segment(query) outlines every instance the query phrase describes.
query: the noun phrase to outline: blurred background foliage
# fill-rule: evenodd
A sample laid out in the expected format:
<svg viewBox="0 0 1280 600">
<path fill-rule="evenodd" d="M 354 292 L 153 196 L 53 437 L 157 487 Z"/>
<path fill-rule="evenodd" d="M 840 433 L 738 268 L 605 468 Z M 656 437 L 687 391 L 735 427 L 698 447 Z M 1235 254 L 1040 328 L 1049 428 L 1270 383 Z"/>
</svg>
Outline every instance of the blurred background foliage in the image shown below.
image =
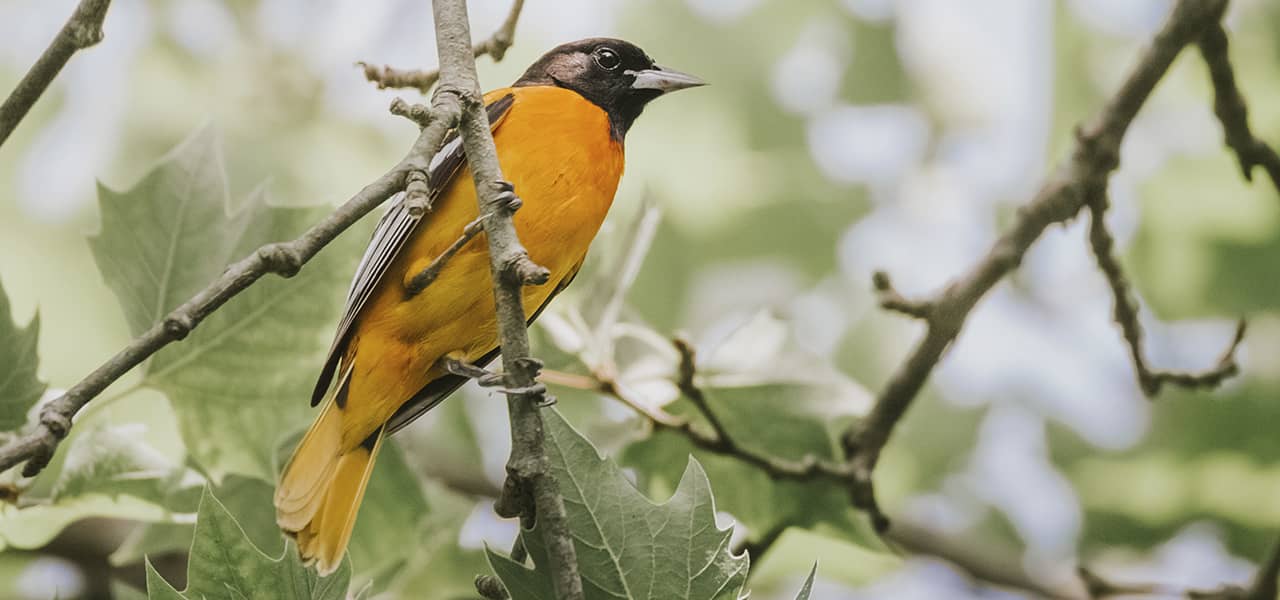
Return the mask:
<svg viewBox="0 0 1280 600">
<path fill-rule="evenodd" d="M 905 294 L 933 291 L 973 263 L 1070 143 L 1072 128 L 1104 102 L 1171 5 L 1168 0 L 530 0 L 504 62 L 479 61 L 485 87 L 504 85 L 552 44 L 597 34 L 628 38 L 664 63 L 702 76 L 714 85 L 653 105 L 628 137 L 628 173 L 583 279 L 567 293 L 566 306 L 586 306 L 619 250 L 646 197 L 663 212 L 650 251 L 627 298 L 626 318 L 664 334 L 683 330 L 709 353 L 765 309 L 785 324 L 791 344 L 871 390 L 878 390 L 919 332 L 918 325 L 878 311 L 868 288 L 872 269 L 887 268 Z M 1017 547 L 1023 566 L 1049 580 L 1066 576 L 1077 559 L 1112 575 L 1203 587 L 1245 580 L 1280 526 L 1280 404 L 1280 202 L 1265 181 L 1248 186 L 1222 144 L 1203 65 L 1182 59 L 1160 86 L 1126 139 L 1110 219 L 1142 298 L 1152 364 L 1189 369 L 1214 363 L 1240 315 L 1251 319 L 1240 378 L 1213 392 L 1166 391 L 1155 403 L 1142 398 L 1110 315 L 1110 297 L 1085 248 L 1082 222 L 1048 232 L 1015 275 L 984 301 L 892 441 L 876 477 L 889 512 L 982 547 Z M 264 186 L 273 204 L 308 207 L 341 202 L 400 158 L 416 132 L 385 111 L 393 95 L 363 82 L 355 60 L 409 67 L 435 64 L 428 1 L 115 0 L 106 22 L 106 42 L 75 58 L 0 153 L 0 278 L 21 324 L 40 311 L 40 374 L 54 389 L 67 388 L 126 342 L 130 332 L 84 238 L 100 223 L 95 180 L 116 191 L 130 188 L 172 148 L 204 125 L 220 139 L 232 199 Z M 106 392 L 28 495 L 66 500 L 51 507 L 0 510 L 0 597 L 47 598 L 53 580 L 62 599 L 89 593 L 105 568 L 137 585 L 144 551 L 158 563 L 187 547 L 200 478 L 164 394 L 144 388 L 139 373 Z M 483 497 L 501 480 L 507 437 L 502 399 L 471 389 L 415 426 L 382 461 L 371 497 L 353 545 L 357 581 L 375 580 L 374 591 L 433 590 L 433 597 L 468 596 L 473 574 L 485 571 L 481 547 L 508 545 L 515 526 L 496 520 Z M 752 569 L 753 598 L 790 597 L 816 559 L 820 561 L 813 598 L 993 597 L 936 560 L 894 557 L 859 534 L 859 518 L 826 494 L 795 494 L 739 467 L 703 458 L 719 505 L 750 540 L 789 515 L 794 525 Z M 632 468 L 642 488 L 659 499 L 672 492 L 689 450 L 680 439 L 648 439 L 616 402 L 560 389 L 560 409 L 598 445 Z M 1235 0 L 1227 18 L 1234 62 L 1260 138 L 1280 142 L 1280 5 L 1262 0 Z M 75 485 L 75 447 L 89 436 L 126 436 L 150 449 L 120 460 L 167 468 L 172 486 L 94 495 Z M 0 87 L 18 80 L 72 9 L 74 0 L 0 0 Z M 240 473 L 223 476 L 216 492 L 258 545 L 273 554 L 281 548 L 269 519 L 269 487 Z M 557 369 L 583 370 L 555 339 L 555 318 L 535 331 L 536 351 Z M 488 35 L 508 11 L 503 0 L 477 0 L 470 5 L 475 36 Z M 296 405 L 287 414 L 305 419 L 302 395 L 263 400 Z M 343 237 L 358 247 L 368 228 Z"/>
</svg>

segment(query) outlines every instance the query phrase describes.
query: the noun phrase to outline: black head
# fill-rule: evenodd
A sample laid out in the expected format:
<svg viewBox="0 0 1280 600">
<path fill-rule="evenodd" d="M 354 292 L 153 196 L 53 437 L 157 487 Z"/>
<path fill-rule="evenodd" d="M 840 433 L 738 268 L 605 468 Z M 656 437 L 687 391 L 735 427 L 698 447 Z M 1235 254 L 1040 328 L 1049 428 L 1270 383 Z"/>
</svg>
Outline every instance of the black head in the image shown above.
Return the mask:
<svg viewBox="0 0 1280 600">
<path fill-rule="evenodd" d="M 604 109 L 609 116 L 614 136 L 620 141 L 647 103 L 671 91 L 704 85 L 701 80 L 690 75 L 658 66 L 641 48 L 623 40 L 608 38 L 590 38 L 561 45 L 551 50 L 534 63 L 513 86 L 552 85 L 572 90 Z"/>
</svg>

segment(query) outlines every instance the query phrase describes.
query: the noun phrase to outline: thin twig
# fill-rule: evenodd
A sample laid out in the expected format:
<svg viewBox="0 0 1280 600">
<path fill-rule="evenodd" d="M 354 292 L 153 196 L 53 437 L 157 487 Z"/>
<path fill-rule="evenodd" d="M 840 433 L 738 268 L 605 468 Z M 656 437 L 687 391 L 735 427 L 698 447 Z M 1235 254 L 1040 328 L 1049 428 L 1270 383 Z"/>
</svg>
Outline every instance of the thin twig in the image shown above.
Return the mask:
<svg viewBox="0 0 1280 600">
<path fill-rule="evenodd" d="M 1224 129 L 1225 142 L 1236 154 L 1244 179 L 1251 182 L 1254 167 L 1262 166 L 1274 185 L 1280 192 L 1280 156 L 1272 147 L 1255 137 L 1249 126 L 1247 106 L 1236 82 L 1228 51 L 1228 38 L 1222 24 L 1216 23 L 1204 30 L 1198 41 L 1200 52 L 1208 68 L 1214 89 L 1214 110 Z"/>
<path fill-rule="evenodd" d="M 46 50 L 42 54 L 0 107 L 0 147 L 5 142 L 16 127 L 74 54 L 79 51 L 99 43 L 103 38 L 103 23 L 111 0 L 82 0 Z"/>
<path fill-rule="evenodd" d="M 210 314 L 269 272 L 290 278 L 332 240 L 389 197 L 404 188 L 406 180 L 415 174 L 423 174 L 447 132 L 458 121 L 462 106 L 455 94 L 438 94 L 433 103 L 434 118 L 430 126 L 422 130 L 406 156 L 393 168 L 363 189 L 340 207 L 292 241 L 267 244 L 229 267 L 215 280 L 134 340 L 110 359 L 41 410 L 39 422 L 33 430 L 0 448 L 0 473 L 26 460 L 23 476 L 37 475 L 50 460 L 59 443 L 68 433 L 74 416 L 90 401 L 123 375 L 168 344 L 182 340 Z"/>
<path fill-rule="evenodd" d="M 1050 225 L 1073 219 L 1087 204 L 1089 190 L 1105 186 L 1108 176 L 1118 165 L 1120 144 L 1132 121 L 1180 52 L 1217 24 L 1225 8 L 1226 0 L 1179 0 L 1172 13 L 1114 97 L 1098 115 L 1078 131 L 1076 147 L 1070 159 L 1056 169 L 1029 204 L 1020 209 L 1011 227 L 1001 236 L 977 265 L 921 306 L 928 306 L 925 334 L 882 389 L 870 414 L 847 432 L 842 440 L 856 475 L 850 490 L 853 503 L 874 515 L 878 513 L 871 476 L 884 445 L 933 370 L 961 330 L 969 313 L 984 295 L 1019 265 L 1026 252 Z M 882 530 L 888 523 L 876 523 Z"/>
<path fill-rule="evenodd" d="M 422 104 L 410 103 L 399 97 L 393 98 L 393 100 L 388 110 L 394 115 L 403 117 L 412 121 L 421 128 L 427 127 L 430 121 L 431 116 L 430 109 Z"/>
<path fill-rule="evenodd" d="M 889 275 L 883 271 L 875 271 L 872 278 L 873 286 L 876 291 L 881 308 L 899 313 L 914 318 L 927 321 L 933 308 L 932 302 L 911 300 L 899 293 L 893 285 Z"/>
<path fill-rule="evenodd" d="M 813 455 L 805 455 L 800 461 L 791 461 L 754 452 L 740 445 L 711 407 L 703 391 L 696 383 L 696 354 L 692 344 L 678 335 L 672 341 L 680 357 L 676 385 L 695 407 L 712 428 L 713 435 L 698 435 L 691 425 L 686 424 L 682 429 L 698 446 L 717 453 L 733 456 L 760 469 L 774 479 L 808 479 L 820 476 L 832 479 L 843 480 L 850 478 L 853 473 L 844 465 L 822 460 Z"/>
<path fill-rule="evenodd" d="M 712 424 L 713 432 L 707 432 L 688 419 L 676 416 L 634 398 L 614 379 L 602 373 L 585 376 L 546 370 L 539 377 L 546 383 L 601 393 L 617 400 L 649 421 L 655 429 L 672 431 L 681 434 L 697 447 L 719 454 L 733 457 L 757 468 L 773 479 L 786 480 L 809 480 L 819 478 L 838 481 L 851 481 L 852 471 L 840 464 L 822 460 L 810 455 L 801 460 L 795 461 L 762 454 L 743 447 L 730 436 L 722 424 Z M 687 363 L 682 369 L 686 374 L 678 377 L 686 383 L 675 382 L 706 419 L 711 412 L 702 391 L 692 382 L 696 367 L 691 347 L 677 342 L 677 348 L 683 347 L 690 353 L 681 361 Z M 707 422 L 721 423 L 712 414 Z"/>
<path fill-rule="evenodd" d="M 433 5 L 442 83 L 436 94 L 458 97 L 465 105 L 459 129 L 473 178 L 487 240 L 506 386 L 520 393 L 508 393 L 508 407 L 511 424 L 512 448 L 507 467 L 508 476 L 494 510 L 503 516 L 522 516 L 522 525 L 537 523 L 545 543 L 555 598 L 563 600 L 583 600 L 583 587 L 578 571 L 576 550 L 568 529 L 565 507 L 547 457 L 540 407 L 547 404 L 546 392 L 535 379 L 540 363 L 530 357 L 526 315 L 522 298 L 524 285 L 546 283 L 551 273 L 531 261 L 517 236 L 512 217 L 519 204 L 503 177 L 477 80 L 465 0 L 434 0 Z M 507 22 L 514 28 L 514 16 Z M 518 0 L 513 14 L 519 12 Z"/>
<path fill-rule="evenodd" d="M 1023 556 L 1013 548 L 994 544 L 976 544 L 972 541 L 959 539 L 912 522 L 908 519 L 895 518 L 885 535 L 886 540 L 914 554 L 935 557 L 946 561 L 976 580 L 1002 588 L 1029 591 L 1036 597 L 1066 600 L 1078 600 L 1084 597 L 1083 590 L 1066 582 L 1054 583 L 1028 573 L 1023 564 Z"/>
<path fill-rule="evenodd" d="M 418 295 L 438 277 L 445 264 L 455 255 L 473 238 L 483 230 L 484 215 L 472 221 L 465 226 L 460 237 L 456 240 L 420 272 L 414 275 L 406 286 L 406 294 L 410 297 Z"/>
<path fill-rule="evenodd" d="M 1105 224 L 1105 215 L 1108 205 L 1105 189 L 1090 190 L 1088 205 L 1090 216 L 1089 236 L 1091 249 L 1099 269 L 1104 275 L 1112 292 L 1113 302 L 1113 318 L 1122 331 L 1141 388 L 1148 397 L 1156 396 L 1165 384 L 1191 389 L 1217 387 L 1226 379 L 1238 373 L 1236 354 L 1246 332 L 1246 320 L 1240 319 L 1233 339 L 1215 366 L 1202 372 L 1189 372 L 1152 370 L 1145 359 L 1143 333 L 1138 314 L 1138 304 L 1118 259 L 1113 253 L 1114 239 Z"/>
<path fill-rule="evenodd" d="M 651 407 L 645 402 L 633 398 L 618 384 L 599 375 L 580 375 L 548 370 L 542 373 L 541 379 L 550 384 L 597 392 L 616 399 L 649 421 L 655 429 L 672 431 L 685 437 L 697 447 L 735 459 L 760 469 L 773 478 L 800 481 L 832 480 L 853 483 L 853 472 L 838 465 L 828 465 L 810 461 L 795 463 L 757 454 L 690 425 L 689 421 Z M 950 562 L 976 579 L 999 586 L 1030 591 L 1046 598 L 1079 599 L 1080 593 L 1039 581 L 1024 571 L 1017 556 L 991 548 L 975 549 L 940 536 L 935 532 L 896 518 L 885 534 L 886 539 L 902 546 L 913 553 L 934 556 Z M 780 525 L 737 547 L 734 554 L 747 551 L 756 564 L 787 527 Z M 682 353 L 685 374 L 679 378 L 690 382 L 691 367 L 695 367 L 692 352 Z"/>
<path fill-rule="evenodd" d="M 440 78 L 440 70 L 400 69 L 385 65 L 379 66 L 357 61 L 356 66 L 361 67 L 367 80 L 376 84 L 379 89 L 398 88 L 409 88 L 416 89 L 423 94 L 427 94 Z M 514 41 L 514 31 L 524 4 L 524 0 L 514 0 L 505 22 L 487 39 L 472 46 L 473 58 L 488 54 L 496 62 L 501 60 Z"/>
</svg>

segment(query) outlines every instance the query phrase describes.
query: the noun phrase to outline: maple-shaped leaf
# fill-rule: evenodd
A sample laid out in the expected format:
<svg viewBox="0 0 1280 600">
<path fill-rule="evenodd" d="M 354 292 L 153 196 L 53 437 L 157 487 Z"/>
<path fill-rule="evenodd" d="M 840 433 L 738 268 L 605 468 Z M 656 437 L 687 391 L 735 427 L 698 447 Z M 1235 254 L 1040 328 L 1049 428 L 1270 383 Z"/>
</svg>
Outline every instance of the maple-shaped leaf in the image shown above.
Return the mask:
<svg viewBox="0 0 1280 600">
<path fill-rule="evenodd" d="M 658 505 L 639 492 L 613 461 L 602 458 L 595 448 L 554 410 L 544 411 L 547 455 L 565 502 L 569 528 L 574 541 L 586 599 L 669 600 L 736 600 L 742 597 L 748 568 L 747 556 L 733 556 L 729 548 L 731 529 L 718 528 L 710 484 L 700 465 L 691 458 L 672 498 Z M 534 528 L 523 533 L 526 546 L 536 568 L 530 569 L 490 550 L 491 565 L 514 599 L 553 600 L 547 553 L 538 523 Z"/>
<path fill-rule="evenodd" d="M 284 600 L 342 600 L 346 598 L 350 575 L 350 562 L 345 560 L 336 572 L 326 577 L 319 577 L 314 570 L 303 566 L 292 543 L 286 544 L 283 557 L 273 558 L 263 553 L 249 539 L 232 515 L 206 487 L 201 499 L 187 570 L 187 588 L 182 591 L 175 590 L 147 561 L 147 592 L 150 599 L 183 600 L 225 598 L 234 600 L 260 598 Z"/>
<path fill-rule="evenodd" d="M 349 276 L 367 232 L 347 232 L 309 262 L 294 279 L 265 276 L 207 317 L 185 340 L 163 348 L 144 366 L 144 384 L 165 393 L 173 404 L 187 449 L 197 464 L 217 482 L 231 472 L 273 481 L 275 452 L 280 440 L 309 420 L 308 401 L 312 384 L 331 336 Z M 133 333 L 143 332 L 219 276 L 227 266 L 268 243 L 291 240 L 323 216 L 325 210 L 271 206 L 260 189 L 239 203 L 231 202 L 215 135 L 204 129 L 177 147 L 136 185 L 123 193 L 100 188 L 101 231 L 90 238 L 91 249 L 106 281 L 117 296 Z"/>
<path fill-rule="evenodd" d="M 13 431 L 25 424 L 27 413 L 43 394 L 46 385 L 37 377 L 38 358 L 37 345 L 39 330 L 38 314 L 26 327 L 21 327 L 13 320 L 10 304 L 4 289 L 0 285 L 0 431 Z"/>
</svg>

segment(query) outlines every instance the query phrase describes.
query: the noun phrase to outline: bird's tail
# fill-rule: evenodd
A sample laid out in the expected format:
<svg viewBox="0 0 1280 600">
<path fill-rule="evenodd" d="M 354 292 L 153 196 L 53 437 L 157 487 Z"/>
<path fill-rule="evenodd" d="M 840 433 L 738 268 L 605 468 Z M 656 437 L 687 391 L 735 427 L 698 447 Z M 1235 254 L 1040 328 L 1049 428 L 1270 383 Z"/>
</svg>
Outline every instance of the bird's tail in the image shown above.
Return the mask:
<svg viewBox="0 0 1280 600">
<path fill-rule="evenodd" d="M 342 449 L 342 411 L 330 397 L 319 416 L 303 437 L 283 472 L 274 499 L 278 524 L 284 532 L 296 539 L 300 556 L 306 564 L 315 563 L 320 574 L 327 575 L 338 567 L 348 544 L 362 499 L 384 436 L 385 427 L 381 427 L 355 448 Z"/>
</svg>

